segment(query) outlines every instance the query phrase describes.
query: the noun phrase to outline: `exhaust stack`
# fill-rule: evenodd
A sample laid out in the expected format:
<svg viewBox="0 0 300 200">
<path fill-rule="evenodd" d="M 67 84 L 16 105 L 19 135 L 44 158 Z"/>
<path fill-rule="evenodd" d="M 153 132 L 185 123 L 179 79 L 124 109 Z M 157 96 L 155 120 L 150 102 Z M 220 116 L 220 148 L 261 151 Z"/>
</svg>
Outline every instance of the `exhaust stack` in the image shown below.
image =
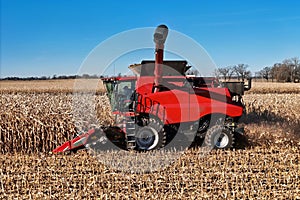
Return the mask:
<svg viewBox="0 0 300 200">
<path fill-rule="evenodd" d="M 247 91 L 251 89 L 252 85 L 252 78 L 248 78 L 247 81 L 247 85 L 245 85 L 244 90 Z"/>
<path fill-rule="evenodd" d="M 155 50 L 155 62 L 154 77 L 155 75 L 154 84 L 154 93 L 159 91 L 159 86 L 161 85 L 162 79 L 162 70 L 163 60 L 164 48 L 164 44 L 166 40 L 168 33 L 168 27 L 165 25 L 159 25 L 156 29 L 154 34 Z"/>
</svg>

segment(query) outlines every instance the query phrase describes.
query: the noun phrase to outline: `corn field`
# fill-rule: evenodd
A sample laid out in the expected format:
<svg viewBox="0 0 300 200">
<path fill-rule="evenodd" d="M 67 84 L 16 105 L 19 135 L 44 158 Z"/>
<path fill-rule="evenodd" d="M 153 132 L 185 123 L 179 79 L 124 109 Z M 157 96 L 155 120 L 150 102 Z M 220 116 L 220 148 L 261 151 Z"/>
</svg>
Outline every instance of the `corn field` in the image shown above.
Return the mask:
<svg viewBox="0 0 300 200">
<path fill-rule="evenodd" d="M 199 157 L 201 149 L 197 148 L 191 148 L 173 164 L 164 170 L 152 173 L 140 174 L 122 173 L 109 168 L 87 152 L 83 151 L 74 155 L 55 155 L 48 153 L 59 145 L 75 136 L 77 132 L 87 130 L 91 124 L 104 125 L 113 123 L 110 107 L 107 98 L 103 95 L 92 96 L 96 106 L 95 116 L 91 114 L 92 105 L 81 96 L 79 107 L 78 111 L 72 111 L 74 95 L 71 91 L 71 83 L 67 81 L 64 86 L 63 82 L 55 83 L 32 84 L 15 82 L 15 83 L 0 82 L 0 103 L 1 107 L 0 124 L 0 199 L 137 199 L 270 199 L 300 199 L 300 165 L 299 161 L 300 153 L 300 100 L 299 84 L 289 84 L 281 83 L 261 85 L 255 85 L 244 97 L 247 115 L 241 119 L 241 124 L 245 126 L 248 143 L 244 149 L 224 150 L 212 151 L 205 157 Z M 107 152 L 108 157 L 114 158 L 113 152 Z M 24 85 L 24 89 L 20 89 L 19 85 Z"/>
<path fill-rule="evenodd" d="M 299 95 L 300 91 L 300 86 L 299 84 L 289 83 L 284 83 L 274 82 L 268 81 L 270 82 L 252 82 L 253 88 L 247 93 L 252 93 L 256 94 L 258 93 L 265 94 L 274 93 L 278 94 L 283 93 L 285 94 L 298 93 Z"/>
<path fill-rule="evenodd" d="M 82 105 L 82 113 L 77 114 L 84 116 L 85 120 L 80 123 L 74 115 L 71 107 L 72 95 L 64 94 L 50 94 L 46 93 L 42 94 L 26 93 L 24 94 L 1 94 L 1 106 L 2 110 L 0 118 L 1 122 L 0 126 L 1 134 L 1 145 L 0 143 L 1 153 L 16 152 L 31 153 L 48 152 L 64 142 L 75 136 L 78 131 L 83 131 L 88 130 L 90 122 L 105 124 L 110 123 L 110 111 L 108 102 L 105 96 L 99 96 L 96 98 L 97 104 L 97 111 L 99 122 L 88 115 L 88 111 L 92 108 L 87 105 Z M 82 127 L 82 129 L 78 130 L 78 127 Z"/>
</svg>

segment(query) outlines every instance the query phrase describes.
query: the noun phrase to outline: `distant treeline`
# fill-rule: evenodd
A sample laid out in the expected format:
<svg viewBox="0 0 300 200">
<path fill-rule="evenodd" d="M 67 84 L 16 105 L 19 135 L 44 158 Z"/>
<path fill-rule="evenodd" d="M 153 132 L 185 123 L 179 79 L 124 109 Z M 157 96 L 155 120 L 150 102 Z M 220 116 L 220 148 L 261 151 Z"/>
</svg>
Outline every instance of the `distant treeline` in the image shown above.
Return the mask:
<svg viewBox="0 0 300 200">
<path fill-rule="evenodd" d="M 247 70 L 248 66 L 247 64 L 239 64 L 231 66 L 223 67 L 218 68 L 215 72 L 215 75 L 226 80 L 231 80 L 231 79 L 236 77 L 243 80 L 246 78 L 250 78 L 251 77 L 256 79 L 259 78 L 264 79 L 267 81 L 272 80 L 273 83 L 273 81 L 282 82 L 300 82 L 300 61 L 298 57 L 294 57 L 292 58 L 283 60 L 281 63 L 276 63 L 272 66 L 268 66 L 259 71 L 254 73 L 254 77 L 248 69 Z"/>
<path fill-rule="evenodd" d="M 32 80 L 52 80 L 65 79 L 69 79 L 88 78 L 95 78 L 95 79 L 99 78 L 103 78 L 103 76 L 94 75 L 84 74 L 82 75 L 68 75 L 70 76 L 65 75 L 57 76 L 55 75 L 51 77 L 47 76 L 35 77 L 11 77 L 1 78 L 0 80 L 25 80 L 23 81 Z"/>
<path fill-rule="evenodd" d="M 262 78 L 268 81 L 270 80 L 275 81 L 273 80 L 280 82 L 300 82 L 300 61 L 298 57 L 294 57 L 292 58 L 283 60 L 281 63 L 276 63 L 272 66 L 268 66 L 263 68 L 263 69 L 256 73 L 257 74 Z"/>
</svg>

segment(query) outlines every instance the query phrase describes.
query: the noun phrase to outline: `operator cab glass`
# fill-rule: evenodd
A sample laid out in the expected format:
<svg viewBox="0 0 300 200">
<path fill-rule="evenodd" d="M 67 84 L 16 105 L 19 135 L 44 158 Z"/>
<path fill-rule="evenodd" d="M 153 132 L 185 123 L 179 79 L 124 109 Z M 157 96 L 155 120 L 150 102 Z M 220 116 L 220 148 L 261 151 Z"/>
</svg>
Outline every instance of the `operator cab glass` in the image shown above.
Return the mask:
<svg viewBox="0 0 300 200">
<path fill-rule="evenodd" d="M 113 111 L 118 111 L 125 112 L 130 110 L 130 105 L 132 105 L 134 98 L 135 86 L 136 80 L 118 80 L 114 81 L 106 81 L 104 82 L 106 86 L 107 94 L 109 98 L 112 110 Z"/>
</svg>

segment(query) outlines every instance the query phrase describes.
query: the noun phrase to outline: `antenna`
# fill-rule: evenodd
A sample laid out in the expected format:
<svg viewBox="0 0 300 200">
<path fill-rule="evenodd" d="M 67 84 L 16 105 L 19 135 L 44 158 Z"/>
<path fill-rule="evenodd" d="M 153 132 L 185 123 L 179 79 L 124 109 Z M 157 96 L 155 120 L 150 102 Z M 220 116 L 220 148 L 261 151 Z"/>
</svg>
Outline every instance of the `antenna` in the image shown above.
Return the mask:
<svg viewBox="0 0 300 200">
<path fill-rule="evenodd" d="M 115 76 L 115 62 L 114 65 L 114 71 L 113 74 L 114 72 L 113 76 Z"/>
</svg>

